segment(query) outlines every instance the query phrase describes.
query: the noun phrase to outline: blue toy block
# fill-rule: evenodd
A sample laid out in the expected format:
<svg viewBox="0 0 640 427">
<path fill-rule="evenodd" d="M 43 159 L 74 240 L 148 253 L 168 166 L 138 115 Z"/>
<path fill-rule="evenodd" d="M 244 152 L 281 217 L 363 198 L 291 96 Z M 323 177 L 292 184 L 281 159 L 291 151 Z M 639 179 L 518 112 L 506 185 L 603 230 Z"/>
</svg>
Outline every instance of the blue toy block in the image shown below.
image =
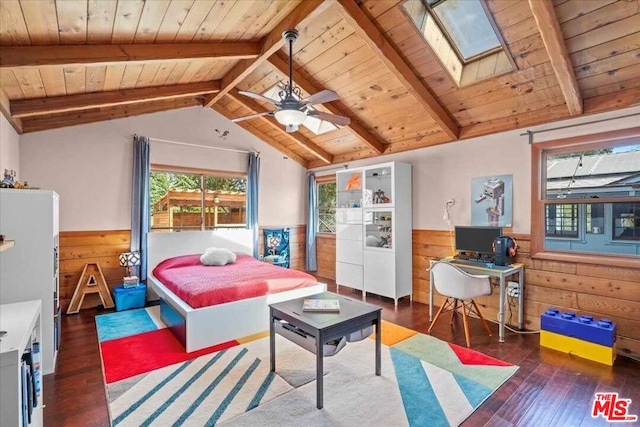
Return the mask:
<svg viewBox="0 0 640 427">
<path fill-rule="evenodd" d="M 616 325 L 611 320 L 605 319 L 598 320 L 589 315 L 578 316 L 574 313 L 570 312 L 561 313 L 558 309 L 553 308 L 548 310 L 541 315 L 541 329 L 544 330 L 598 344 L 605 346 L 612 347 L 616 339 Z"/>
</svg>

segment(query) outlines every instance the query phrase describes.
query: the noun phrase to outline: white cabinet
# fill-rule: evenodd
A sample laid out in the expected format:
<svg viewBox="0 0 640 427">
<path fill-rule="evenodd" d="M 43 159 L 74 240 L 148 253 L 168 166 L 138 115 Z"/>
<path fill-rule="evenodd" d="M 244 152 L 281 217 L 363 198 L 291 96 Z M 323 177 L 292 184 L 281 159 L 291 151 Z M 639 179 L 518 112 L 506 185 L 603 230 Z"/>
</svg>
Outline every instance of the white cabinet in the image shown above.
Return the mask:
<svg viewBox="0 0 640 427">
<path fill-rule="evenodd" d="M 58 251 L 59 229 L 59 200 L 57 192 L 47 190 L 0 189 L 0 233 L 5 235 L 7 239 L 15 240 L 15 245 L 11 249 L 0 252 L 0 305 L 31 300 L 42 300 L 41 318 L 42 332 L 41 350 L 43 375 L 54 372 L 56 356 L 59 343 L 60 325 Z"/>
<path fill-rule="evenodd" d="M 380 164 L 337 172 L 336 282 L 338 286 L 346 286 L 363 290 L 363 300 L 368 292 L 392 298 L 397 305 L 398 299 L 412 294 L 412 190 L 411 165 L 394 162 Z"/>
<path fill-rule="evenodd" d="M 362 239 L 363 230 L 362 227 L 362 209 L 358 208 L 338 208 L 336 211 L 336 281 L 338 284 L 362 290 L 363 278 L 363 254 L 361 249 L 363 244 Z"/>
<path fill-rule="evenodd" d="M 41 330 L 40 325 L 41 301 L 27 301 L 25 302 L 0 305 L 0 330 L 6 332 L 0 338 L 0 425 L 4 427 L 33 426 L 43 426 L 43 397 L 41 375 L 36 372 L 36 380 L 39 384 L 39 393 L 37 393 L 37 404 L 31 412 L 31 423 L 28 423 L 29 415 L 24 420 L 23 415 L 23 405 L 28 405 L 27 401 L 23 399 L 23 387 L 27 385 L 23 380 L 22 356 L 33 349 L 33 343 L 41 342 Z"/>
</svg>

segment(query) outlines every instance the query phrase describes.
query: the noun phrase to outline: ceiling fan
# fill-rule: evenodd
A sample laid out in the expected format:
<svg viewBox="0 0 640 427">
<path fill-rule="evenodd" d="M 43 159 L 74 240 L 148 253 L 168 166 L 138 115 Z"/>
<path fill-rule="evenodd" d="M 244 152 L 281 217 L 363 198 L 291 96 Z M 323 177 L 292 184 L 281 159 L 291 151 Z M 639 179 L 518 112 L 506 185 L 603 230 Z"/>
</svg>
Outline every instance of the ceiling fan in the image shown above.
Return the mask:
<svg viewBox="0 0 640 427">
<path fill-rule="evenodd" d="M 324 90 L 301 100 L 301 89 L 293 84 L 293 56 L 292 47 L 298 36 L 298 32 L 294 29 L 283 31 L 283 37 L 289 44 L 289 80 L 278 94 L 281 100 L 276 100 L 263 95 L 247 91 L 238 91 L 242 95 L 273 104 L 277 108 L 274 110 L 245 116 L 233 119 L 233 123 L 262 116 L 273 116 L 277 121 L 285 126 L 287 132 L 294 132 L 298 130 L 299 125 L 303 124 L 307 117 L 312 117 L 346 127 L 350 122 L 350 118 L 328 113 L 309 108 L 314 105 L 329 102 L 339 99 L 338 95 L 334 92 L 329 90 Z"/>
</svg>

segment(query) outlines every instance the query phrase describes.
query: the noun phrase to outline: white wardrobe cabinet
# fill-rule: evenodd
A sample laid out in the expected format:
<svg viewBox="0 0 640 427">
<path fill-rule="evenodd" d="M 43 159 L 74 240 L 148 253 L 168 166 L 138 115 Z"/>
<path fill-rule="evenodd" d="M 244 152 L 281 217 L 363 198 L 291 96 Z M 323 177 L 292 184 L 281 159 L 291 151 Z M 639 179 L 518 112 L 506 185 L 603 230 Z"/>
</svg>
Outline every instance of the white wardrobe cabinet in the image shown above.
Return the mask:
<svg viewBox="0 0 640 427">
<path fill-rule="evenodd" d="M 412 218 L 411 165 L 394 162 L 380 164 L 337 172 L 336 282 L 338 286 L 346 286 L 361 290 L 365 300 L 367 292 L 392 298 L 397 306 L 399 297 L 412 296 Z"/>
</svg>

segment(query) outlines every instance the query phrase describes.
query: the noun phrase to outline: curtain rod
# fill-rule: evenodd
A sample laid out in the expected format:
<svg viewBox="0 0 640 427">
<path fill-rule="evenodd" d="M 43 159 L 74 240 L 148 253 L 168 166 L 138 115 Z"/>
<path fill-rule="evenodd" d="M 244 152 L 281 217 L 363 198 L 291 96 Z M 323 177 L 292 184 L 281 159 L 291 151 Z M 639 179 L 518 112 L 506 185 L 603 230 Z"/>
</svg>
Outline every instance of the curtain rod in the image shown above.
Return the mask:
<svg viewBox="0 0 640 427">
<path fill-rule="evenodd" d="M 533 136 L 538 133 L 542 133 L 552 131 L 563 129 L 592 124 L 613 120 L 637 116 L 640 115 L 640 113 L 633 113 L 631 114 L 603 119 L 582 123 L 567 125 L 554 128 L 546 129 L 535 131 L 530 131 L 528 130 L 524 133 L 520 134 L 520 136 L 529 136 L 529 144 L 533 144 Z"/>
<path fill-rule="evenodd" d="M 323 172 L 332 170 L 337 169 L 346 169 L 348 168 L 348 164 L 343 164 L 345 165 L 338 166 L 334 166 L 326 167 L 321 169 L 317 169 L 310 171 L 307 172 L 307 174 L 309 174 L 317 172 Z"/>
<path fill-rule="evenodd" d="M 202 148 L 217 150 L 233 152 L 248 154 L 252 152 L 245 150 L 234 149 L 221 147 L 219 147 L 202 145 L 175 141 L 161 139 L 157 138 L 149 137 L 148 140 L 153 141 L 167 143 L 179 145 L 195 147 Z M 255 153 L 260 154 L 260 151 Z"/>
</svg>

